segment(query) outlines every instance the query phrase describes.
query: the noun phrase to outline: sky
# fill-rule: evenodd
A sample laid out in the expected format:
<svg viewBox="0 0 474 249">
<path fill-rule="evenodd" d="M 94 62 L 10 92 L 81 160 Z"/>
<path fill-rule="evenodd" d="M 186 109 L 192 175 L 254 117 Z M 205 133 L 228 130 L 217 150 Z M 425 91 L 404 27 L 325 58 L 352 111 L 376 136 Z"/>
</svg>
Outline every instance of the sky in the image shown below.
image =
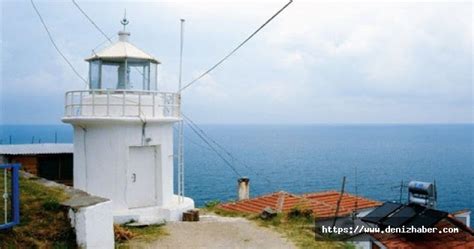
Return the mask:
<svg viewBox="0 0 474 249">
<path fill-rule="evenodd" d="M 307 1 L 296 0 L 283 12 L 243 47 L 214 71 L 183 92 L 183 112 L 197 123 L 230 124 L 314 124 L 447 123 L 473 123 L 474 100 L 473 77 L 473 2 L 411 2 Z M 108 34 L 114 38 L 121 27 L 120 22 L 125 8 L 130 23 L 126 28 L 132 33 L 129 41 L 160 60 L 158 83 L 160 91 L 177 91 L 178 82 L 179 46 L 179 27 L 181 18 L 186 18 L 183 69 L 183 82 L 187 83 L 206 70 L 230 51 L 286 3 L 286 1 L 208 1 L 94 1 L 76 0 L 86 13 Z M 1 0 L 1 19 L 0 124 L 59 124 L 64 111 L 64 92 L 84 89 L 84 83 L 77 77 L 52 46 L 29 1 Z M 92 50 L 102 48 L 107 44 L 105 39 L 74 6 L 71 1 L 36 1 L 35 1 L 58 46 L 83 77 L 87 78 L 88 66 L 84 59 L 90 55 Z"/>
</svg>

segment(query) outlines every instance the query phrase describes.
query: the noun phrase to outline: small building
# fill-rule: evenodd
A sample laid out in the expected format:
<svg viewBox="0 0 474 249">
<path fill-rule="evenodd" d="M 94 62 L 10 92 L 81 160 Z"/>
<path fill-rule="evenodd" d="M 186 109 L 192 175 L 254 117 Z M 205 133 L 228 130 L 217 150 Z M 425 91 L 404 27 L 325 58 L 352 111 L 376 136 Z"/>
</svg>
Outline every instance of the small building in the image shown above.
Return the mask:
<svg viewBox="0 0 474 249">
<path fill-rule="evenodd" d="M 4 145 L 0 145 L 0 163 L 20 163 L 22 166 L 22 170 L 46 179 L 71 186 L 73 178 L 73 144 L 47 144 L 24 144 Z"/>
</svg>

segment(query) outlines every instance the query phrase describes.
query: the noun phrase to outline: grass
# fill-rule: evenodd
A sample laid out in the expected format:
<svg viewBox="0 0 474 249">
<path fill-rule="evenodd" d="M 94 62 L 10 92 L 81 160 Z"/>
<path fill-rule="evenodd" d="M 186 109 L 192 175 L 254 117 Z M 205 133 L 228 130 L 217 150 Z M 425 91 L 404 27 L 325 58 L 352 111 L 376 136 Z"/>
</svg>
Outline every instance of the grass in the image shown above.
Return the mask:
<svg viewBox="0 0 474 249">
<path fill-rule="evenodd" d="M 287 214 L 279 213 L 271 219 L 267 220 L 260 219 L 259 215 L 239 212 L 233 212 L 221 209 L 218 206 L 219 202 L 206 203 L 206 204 L 202 211 L 207 212 L 214 213 L 218 215 L 230 217 L 243 217 L 256 222 L 259 226 L 267 227 L 276 231 L 283 235 L 295 244 L 297 247 L 307 249 L 316 249 L 353 248 L 352 245 L 336 241 L 329 241 L 323 238 L 316 240 L 314 230 L 313 232 L 314 220 L 312 216 L 304 212 L 299 212 L 296 210 L 289 215 Z"/>
<path fill-rule="evenodd" d="M 67 209 L 60 204 L 68 198 L 67 194 L 60 188 L 54 187 L 47 187 L 37 182 L 37 178 L 20 178 L 20 224 L 9 230 L 0 230 L 0 249 L 13 248 L 77 248 L 74 231 L 67 216 Z M 143 227 L 128 227 L 117 225 L 114 227 L 117 246 L 121 248 L 128 248 L 127 244 L 130 239 L 142 241 L 149 241 L 168 234 L 163 226 L 155 225 Z M 1 213 L 0 217 L 3 224 L 3 200 L 0 209 Z M 3 187 L 1 191 L 3 195 Z"/>
<path fill-rule="evenodd" d="M 155 240 L 159 237 L 169 235 L 169 233 L 168 233 L 163 225 L 149 225 L 151 226 L 137 227 L 128 227 L 128 228 L 131 232 L 135 234 L 135 235 L 134 239 L 146 241 L 150 241 Z"/>
<path fill-rule="evenodd" d="M 68 198 L 61 188 L 47 187 L 36 182 L 35 178 L 29 179 L 20 178 L 20 224 L 9 230 L 4 231 L 0 231 L 0 248 L 76 248 L 75 235 L 74 230 L 71 228 L 69 219 L 67 216 L 67 211 L 59 204 Z"/>
<path fill-rule="evenodd" d="M 129 248 L 132 240 L 135 242 L 147 242 L 155 240 L 161 237 L 161 236 L 165 236 L 169 235 L 164 226 L 165 225 L 154 225 L 139 227 L 131 227 L 123 225 L 115 225 L 114 228 L 116 244 L 116 248 Z"/>
</svg>

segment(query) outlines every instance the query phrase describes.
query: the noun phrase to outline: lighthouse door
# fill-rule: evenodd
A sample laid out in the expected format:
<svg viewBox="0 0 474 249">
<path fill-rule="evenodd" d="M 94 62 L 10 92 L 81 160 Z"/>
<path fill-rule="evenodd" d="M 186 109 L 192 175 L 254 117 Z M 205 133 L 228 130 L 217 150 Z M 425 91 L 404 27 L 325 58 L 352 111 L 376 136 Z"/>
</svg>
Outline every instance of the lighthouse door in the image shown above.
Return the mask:
<svg viewBox="0 0 474 249">
<path fill-rule="evenodd" d="M 134 208 L 151 206 L 156 205 L 156 188 L 155 184 L 156 170 L 156 146 L 133 146 L 129 148 L 129 156 L 127 173 L 128 177 L 127 182 L 127 201 L 129 208 Z"/>
</svg>

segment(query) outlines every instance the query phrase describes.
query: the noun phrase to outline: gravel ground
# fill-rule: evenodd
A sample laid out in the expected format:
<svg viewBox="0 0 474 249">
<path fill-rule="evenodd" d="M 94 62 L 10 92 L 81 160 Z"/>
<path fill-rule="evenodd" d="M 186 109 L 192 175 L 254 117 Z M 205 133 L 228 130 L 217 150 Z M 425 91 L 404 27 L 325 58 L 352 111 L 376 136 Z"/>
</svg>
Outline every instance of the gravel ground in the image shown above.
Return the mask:
<svg viewBox="0 0 474 249">
<path fill-rule="evenodd" d="M 131 241 L 130 248 L 171 248 L 169 249 L 194 248 L 218 249 L 251 248 L 259 249 L 268 248 L 296 248 L 292 243 L 276 232 L 264 227 L 260 227 L 252 222 L 243 218 L 223 217 L 212 215 L 202 215 L 199 222 L 174 222 L 166 224 L 166 229 L 169 235 L 161 237 L 155 241 L 147 242 L 135 241 Z"/>
</svg>

